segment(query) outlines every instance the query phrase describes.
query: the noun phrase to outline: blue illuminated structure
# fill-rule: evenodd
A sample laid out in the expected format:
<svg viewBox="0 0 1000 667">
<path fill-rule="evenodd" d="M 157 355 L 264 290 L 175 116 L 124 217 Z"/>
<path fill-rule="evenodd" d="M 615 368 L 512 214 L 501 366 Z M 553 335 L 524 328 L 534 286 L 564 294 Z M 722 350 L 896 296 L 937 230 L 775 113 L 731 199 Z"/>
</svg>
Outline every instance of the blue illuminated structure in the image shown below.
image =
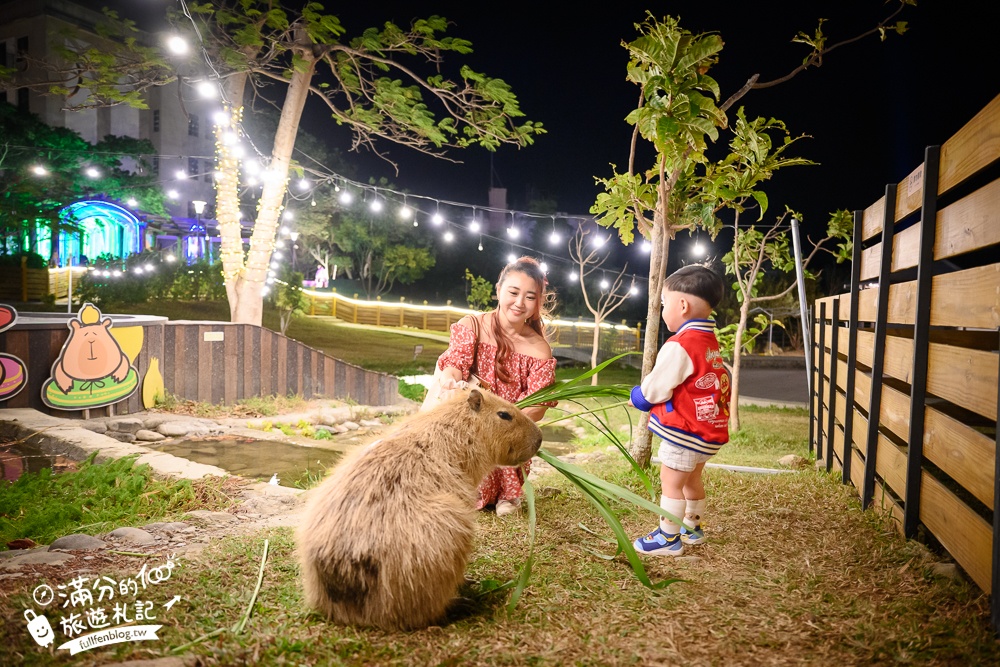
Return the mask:
<svg viewBox="0 0 1000 667">
<path fill-rule="evenodd" d="M 83 257 L 91 260 L 103 254 L 122 257 L 143 251 L 147 246 L 145 237 L 147 225 L 128 209 L 112 202 L 100 200 L 82 200 L 64 207 L 59 213 L 63 222 L 80 230 L 75 232 L 62 231 L 58 238 L 58 255 L 62 263 L 80 264 Z M 46 258 L 51 255 L 51 239 L 48 227 L 38 227 L 37 252 Z"/>
</svg>

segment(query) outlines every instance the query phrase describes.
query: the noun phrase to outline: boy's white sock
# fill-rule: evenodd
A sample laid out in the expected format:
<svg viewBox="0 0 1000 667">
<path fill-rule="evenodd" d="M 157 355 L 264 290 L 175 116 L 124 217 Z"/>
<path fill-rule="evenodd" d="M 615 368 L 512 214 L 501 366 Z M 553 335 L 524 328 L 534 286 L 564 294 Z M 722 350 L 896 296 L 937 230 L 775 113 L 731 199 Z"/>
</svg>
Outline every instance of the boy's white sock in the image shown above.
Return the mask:
<svg viewBox="0 0 1000 667">
<path fill-rule="evenodd" d="M 660 507 L 674 516 L 679 518 L 684 516 L 687 501 L 684 499 L 675 499 L 666 497 L 661 495 Z M 671 535 L 679 533 L 680 529 L 680 524 L 674 522 L 662 516 L 660 518 L 660 527 L 663 532 Z"/>
<path fill-rule="evenodd" d="M 684 526 L 688 529 L 692 531 L 700 526 L 702 522 L 702 516 L 705 510 L 706 499 L 701 499 L 697 500 L 686 500 L 686 509 L 684 517 Z"/>
</svg>

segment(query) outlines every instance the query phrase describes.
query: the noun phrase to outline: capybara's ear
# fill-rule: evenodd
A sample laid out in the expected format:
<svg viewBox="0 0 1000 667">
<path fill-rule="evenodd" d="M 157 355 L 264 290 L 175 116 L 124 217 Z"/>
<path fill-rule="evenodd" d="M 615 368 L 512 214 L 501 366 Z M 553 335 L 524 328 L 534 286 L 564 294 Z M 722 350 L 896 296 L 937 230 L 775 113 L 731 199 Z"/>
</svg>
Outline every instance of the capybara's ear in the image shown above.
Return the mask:
<svg viewBox="0 0 1000 667">
<path fill-rule="evenodd" d="M 112 324 L 112 320 L 109 318 L 107 318 L 102 321 L 102 325 L 107 329 L 111 329 L 110 328 Z"/>
<path fill-rule="evenodd" d="M 69 323 L 71 329 L 76 330 L 80 329 L 82 325 L 81 324 L 78 319 L 71 319 Z"/>
<path fill-rule="evenodd" d="M 481 392 L 477 389 L 472 389 L 468 399 L 468 403 L 474 411 L 478 412 L 481 408 L 483 399 Z"/>
</svg>

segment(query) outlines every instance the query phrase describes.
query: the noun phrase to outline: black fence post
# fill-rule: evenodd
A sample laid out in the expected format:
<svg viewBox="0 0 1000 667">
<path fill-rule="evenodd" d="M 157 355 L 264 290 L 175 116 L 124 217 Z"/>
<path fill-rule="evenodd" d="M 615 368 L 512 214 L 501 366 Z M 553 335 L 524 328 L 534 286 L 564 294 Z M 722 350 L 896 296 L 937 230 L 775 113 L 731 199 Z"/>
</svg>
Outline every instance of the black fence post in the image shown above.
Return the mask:
<svg viewBox="0 0 1000 667">
<path fill-rule="evenodd" d="M 829 373 L 830 381 L 827 436 L 826 459 L 826 471 L 831 472 L 833 460 L 836 422 L 836 405 L 838 393 L 837 386 L 838 362 L 839 322 L 840 298 L 836 297 L 832 300 L 830 317 L 831 321 L 830 358 L 830 364 Z"/>
<path fill-rule="evenodd" d="M 826 301 L 819 304 L 819 329 L 817 337 L 818 343 L 817 364 L 818 372 L 817 385 L 818 389 L 817 412 L 817 418 L 816 457 L 818 462 L 824 455 L 824 446 L 823 427 L 824 409 L 823 402 L 825 387 L 824 375 L 825 367 L 825 343 Z"/>
<path fill-rule="evenodd" d="M 844 484 L 851 483 L 851 464 L 853 451 L 853 419 L 855 402 L 854 398 L 857 356 L 858 312 L 859 304 L 861 260 L 861 238 L 863 231 L 863 211 L 854 211 L 854 232 L 853 239 L 850 302 L 848 318 L 848 336 L 847 377 L 845 383 L 845 393 L 844 442 L 842 480 Z"/>
<path fill-rule="evenodd" d="M 881 255 L 875 328 L 873 358 L 871 373 L 871 390 L 869 404 L 865 467 L 862 495 L 862 507 L 866 509 L 870 506 L 874 495 L 874 489 L 880 420 L 880 414 L 888 309 L 889 294 L 891 282 L 891 266 L 897 184 L 886 185 L 881 248 Z"/>
<path fill-rule="evenodd" d="M 807 384 L 810 390 L 808 404 L 809 416 L 808 425 L 809 431 L 808 440 L 809 452 L 812 453 L 814 449 L 814 439 L 816 431 L 814 421 L 816 418 L 816 411 L 815 402 L 818 395 L 816 385 L 814 378 L 814 369 L 817 365 L 817 361 L 815 353 L 815 335 L 810 336 L 809 345 L 814 348 L 811 357 L 811 363 L 810 367 L 806 369 L 810 376 L 809 381 Z M 815 312 L 816 304 L 808 311 L 811 320 L 807 329 L 814 334 Z"/>
<path fill-rule="evenodd" d="M 919 257 L 917 271 L 917 296 L 915 308 L 910 401 L 911 405 L 908 436 L 906 481 L 903 528 L 905 537 L 912 538 L 916 535 L 919 518 L 925 412 L 926 384 L 929 349 L 929 331 L 931 315 L 931 291 L 934 268 L 933 252 L 936 234 L 937 198 L 940 146 L 928 146 L 925 151 L 920 229 Z"/>
</svg>

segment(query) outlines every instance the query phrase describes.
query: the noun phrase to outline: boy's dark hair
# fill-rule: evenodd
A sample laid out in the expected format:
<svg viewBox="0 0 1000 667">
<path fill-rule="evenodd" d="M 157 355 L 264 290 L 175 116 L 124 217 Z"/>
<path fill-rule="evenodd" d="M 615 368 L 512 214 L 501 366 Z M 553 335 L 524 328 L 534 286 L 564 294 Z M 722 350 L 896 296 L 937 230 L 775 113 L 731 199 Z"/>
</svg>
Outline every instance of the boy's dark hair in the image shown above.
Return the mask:
<svg viewBox="0 0 1000 667">
<path fill-rule="evenodd" d="M 694 295 L 704 300 L 714 309 L 723 298 L 725 287 L 722 277 L 704 265 L 689 265 L 678 270 L 666 278 L 662 289 Z"/>
</svg>

